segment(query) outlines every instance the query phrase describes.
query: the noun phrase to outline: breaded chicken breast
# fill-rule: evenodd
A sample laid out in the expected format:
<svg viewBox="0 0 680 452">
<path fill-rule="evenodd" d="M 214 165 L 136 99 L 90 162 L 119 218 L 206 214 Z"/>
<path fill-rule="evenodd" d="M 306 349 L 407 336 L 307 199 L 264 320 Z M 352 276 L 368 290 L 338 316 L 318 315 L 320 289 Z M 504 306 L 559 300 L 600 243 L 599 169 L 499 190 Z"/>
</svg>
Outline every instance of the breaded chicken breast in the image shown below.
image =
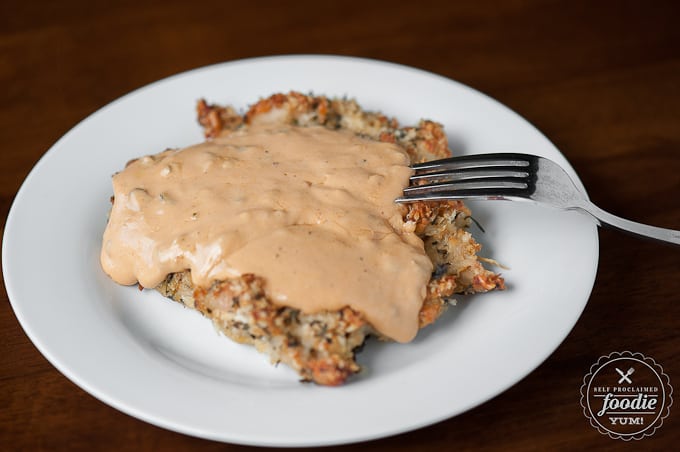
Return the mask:
<svg viewBox="0 0 680 452">
<path fill-rule="evenodd" d="M 252 344 L 276 363 L 284 363 L 297 371 L 302 380 L 325 385 L 339 385 L 361 369 L 355 360 L 355 353 L 370 335 L 385 339 L 360 313 L 348 306 L 339 310 L 309 313 L 279 304 L 267 296 L 265 289 L 267 282 L 261 276 L 250 274 L 214 281 L 210 287 L 194 287 L 189 270 L 170 274 L 156 288 L 161 294 L 199 311 L 213 322 L 220 331 L 237 342 Z M 407 152 L 412 164 L 452 156 L 442 126 L 433 121 L 423 120 L 413 127 L 400 127 L 397 121 L 380 113 L 365 111 L 352 99 L 336 99 L 291 92 L 287 94 L 275 94 L 256 103 L 242 116 L 233 107 L 212 105 L 201 99 L 197 106 L 198 120 L 204 130 L 207 140 L 262 123 L 302 126 L 322 126 L 332 129 L 342 129 L 372 140 L 397 144 Z M 407 205 L 404 221 L 421 239 L 434 268 L 419 315 L 419 324 L 421 328 L 434 322 L 445 310 L 454 294 L 484 292 L 505 287 L 501 276 L 483 267 L 477 255 L 481 247 L 467 230 L 471 223 L 470 210 L 460 201 L 416 202 Z"/>
</svg>

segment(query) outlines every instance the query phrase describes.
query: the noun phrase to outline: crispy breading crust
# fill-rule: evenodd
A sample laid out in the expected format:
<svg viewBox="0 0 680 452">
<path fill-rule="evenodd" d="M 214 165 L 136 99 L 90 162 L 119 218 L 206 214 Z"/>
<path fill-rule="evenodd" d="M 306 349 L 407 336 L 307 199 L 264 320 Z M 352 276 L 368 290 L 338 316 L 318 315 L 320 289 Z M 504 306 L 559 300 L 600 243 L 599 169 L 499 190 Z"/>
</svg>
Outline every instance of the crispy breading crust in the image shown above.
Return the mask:
<svg viewBox="0 0 680 452">
<path fill-rule="evenodd" d="M 277 306 L 268 300 L 264 291 L 265 280 L 252 274 L 246 274 L 241 277 L 215 283 L 208 289 L 194 289 L 189 272 L 170 274 L 158 288 L 159 292 L 199 311 L 207 317 L 211 318 L 219 330 L 237 342 L 252 344 L 261 352 L 271 357 L 273 361 L 287 364 L 299 373 L 303 380 L 312 381 L 325 385 L 338 385 L 360 370 L 354 359 L 354 350 L 361 346 L 372 329 L 359 313 L 347 307 L 339 311 L 326 313 L 306 314 L 288 307 Z"/>
<path fill-rule="evenodd" d="M 156 289 L 164 295 L 198 310 L 213 321 L 220 331 L 238 342 L 252 344 L 275 362 L 283 362 L 297 371 L 303 380 L 325 385 L 338 385 L 360 370 L 354 358 L 355 351 L 361 346 L 368 335 L 380 336 L 366 321 L 361 314 L 347 307 L 339 311 L 308 314 L 274 303 L 266 297 L 263 278 L 249 274 L 223 281 L 216 281 L 209 289 L 193 288 L 189 271 L 169 275 Z M 354 100 L 335 99 L 292 92 L 288 94 L 275 94 L 254 104 L 244 115 L 239 115 L 233 108 L 207 104 L 203 99 L 197 105 L 198 119 L 208 139 L 256 123 L 266 122 L 304 126 L 321 125 L 334 129 L 344 129 L 369 138 L 398 144 L 404 148 L 414 163 L 451 156 L 442 126 L 434 122 L 423 120 L 415 127 L 400 127 L 397 121 L 381 114 L 362 110 Z M 470 212 L 461 201 L 438 202 L 415 202 L 406 205 L 404 217 L 407 226 L 423 239 L 425 249 L 435 267 L 419 317 L 420 328 L 434 322 L 446 309 L 448 300 L 456 293 L 483 292 L 504 286 L 503 278 L 484 268 L 476 256 L 481 247 L 467 230 L 470 223 Z"/>
</svg>

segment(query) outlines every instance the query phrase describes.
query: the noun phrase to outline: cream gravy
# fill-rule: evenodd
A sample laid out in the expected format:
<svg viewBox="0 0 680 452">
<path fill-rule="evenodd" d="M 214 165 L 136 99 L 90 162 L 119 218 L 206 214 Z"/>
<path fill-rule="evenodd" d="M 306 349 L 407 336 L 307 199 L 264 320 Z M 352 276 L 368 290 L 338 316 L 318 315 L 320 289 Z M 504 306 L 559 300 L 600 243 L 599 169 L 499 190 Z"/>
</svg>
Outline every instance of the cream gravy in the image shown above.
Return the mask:
<svg viewBox="0 0 680 452">
<path fill-rule="evenodd" d="M 267 294 L 274 302 L 309 312 L 339 309 L 348 305 L 364 314 L 368 321 L 382 334 L 401 342 L 412 340 L 418 329 L 418 316 L 433 267 L 420 239 L 405 227 L 402 217 L 404 207 L 393 203 L 410 181 L 409 156 L 396 145 L 361 138 L 349 132 L 316 127 L 284 127 L 252 126 L 201 144 L 137 159 L 113 176 L 114 202 L 104 237 L 101 255 L 102 268 L 118 283 L 156 287 L 168 274 L 190 269 L 194 285 L 206 287 L 217 280 L 253 273 L 265 278 Z"/>
</svg>

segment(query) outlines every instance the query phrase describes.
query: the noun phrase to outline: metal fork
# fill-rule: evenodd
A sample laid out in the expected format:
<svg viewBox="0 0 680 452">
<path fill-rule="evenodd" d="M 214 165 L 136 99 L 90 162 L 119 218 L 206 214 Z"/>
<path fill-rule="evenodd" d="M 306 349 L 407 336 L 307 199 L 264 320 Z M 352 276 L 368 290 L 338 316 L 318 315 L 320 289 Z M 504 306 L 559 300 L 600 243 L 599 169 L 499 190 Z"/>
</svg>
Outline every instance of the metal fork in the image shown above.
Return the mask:
<svg viewBox="0 0 680 452">
<path fill-rule="evenodd" d="M 481 200 L 493 200 L 530 201 L 563 209 L 584 211 L 596 219 L 599 225 L 605 225 L 640 236 L 680 245 L 680 231 L 651 226 L 631 221 L 606 212 L 589 201 L 564 170 L 557 164 L 548 159 L 533 155 L 514 153 L 496 153 L 450 158 L 413 165 L 414 173 L 411 179 L 411 184 L 396 201 L 402 203 L 416 201 L 469 199 Z"/>
</svg>

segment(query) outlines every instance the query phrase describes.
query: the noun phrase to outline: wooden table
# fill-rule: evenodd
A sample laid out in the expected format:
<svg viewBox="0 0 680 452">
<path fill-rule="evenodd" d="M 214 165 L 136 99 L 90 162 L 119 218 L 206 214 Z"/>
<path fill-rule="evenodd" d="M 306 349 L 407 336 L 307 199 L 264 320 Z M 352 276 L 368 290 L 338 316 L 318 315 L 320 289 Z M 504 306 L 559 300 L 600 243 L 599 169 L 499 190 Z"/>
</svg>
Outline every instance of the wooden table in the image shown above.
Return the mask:
<svg viewBox="0 0 680 452">
<path fill-rule="evenodd" d="M 0 136 L 1 140 L 0 217 L 6 218 L 15 193 L 32 166 L 59 137 L 92 112 L 129 91 L 166 76 L 208 64 L 255 56 L 295 53 L 328 53 L 376 58 L 414 66 L 450 77 L 484 92 L 512 108 L 543 131 L 570 160 L 595 201 L 607 210 L 642 222 L 680 229 L 680 4 L 678 2 L 558 1 L 452 2 L 448 7 L 427 2 L 338 2 L 243 2 L 227 7 L 226 2 L 126 1 L 102 8 L 85 1 L 49 2 L 3 0 L 0 4 Z M 604 437 L 589 425 L 579 406 L 579 388 L 586 371 L 602 355 L 627 349 L 650 356 L 662 364 L 672 383 L 680 381 L 680 249 L 633 238 L 611 230 L 600 230 L 600 265 L 592 295 L 583 315 L 562 345 L 534 372 L 506 392 L 464 414 L 414 432 L 344 448 L 367 450 L 439 450 L 500 449 L 504 450 L 609 449 L 634 445 Z M 88 395 L 55 370 L 27 339 L 11 309 L 3 286 L 0 312 L 0 450 L 246 450 L 244 446 L 215 443 L 160 429 L 121 413 Z M 671 450 L 680 442 L 679 406 L 674 406 L 664 426 L 653 436 L 635 444 L 644 449 Z M 564 284 L 569 285 L 570 269 L 563 268 Z"/>
</svg>

